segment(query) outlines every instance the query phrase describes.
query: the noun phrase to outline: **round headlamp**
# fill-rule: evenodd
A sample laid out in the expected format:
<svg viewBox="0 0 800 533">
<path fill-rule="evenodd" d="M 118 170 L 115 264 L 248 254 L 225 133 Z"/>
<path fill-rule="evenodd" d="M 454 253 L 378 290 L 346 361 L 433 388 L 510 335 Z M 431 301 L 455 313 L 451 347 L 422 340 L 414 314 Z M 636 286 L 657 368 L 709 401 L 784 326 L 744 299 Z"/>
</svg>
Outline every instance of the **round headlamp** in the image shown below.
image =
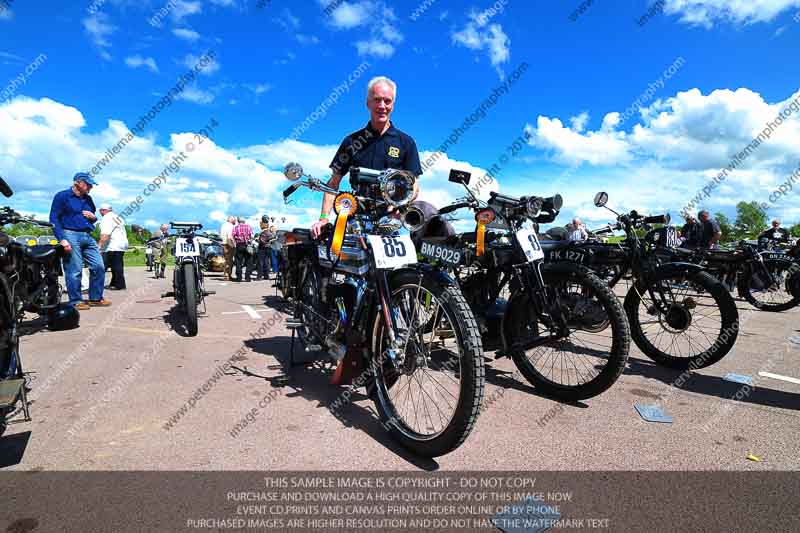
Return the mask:
<svg viewBox="0 0 800 533">
<path fill-rule="evenodd" d="M 336 198 L 334 202 L 334 209 L 337 215 L 344 213 L 347 214 L 354 214 L 357 209 L 357 199 L 352 193 L 340 193 Z"/>
<path fill-rule="evenodd" d="M 529 197 L 526 203 L 526 209 L 528 217 L 533 218 L 537 217 L 542 209 L 543 201 L 540 197 Z"/>
<path fill-rule="evenodd" d="M 408 203 L 413 199 L 416 177 L 411 172 L 398 170 L 385 173 L 380 180 L 380 189 L 383 199 L 391 206 L 399 207 Z"/>
</svg>

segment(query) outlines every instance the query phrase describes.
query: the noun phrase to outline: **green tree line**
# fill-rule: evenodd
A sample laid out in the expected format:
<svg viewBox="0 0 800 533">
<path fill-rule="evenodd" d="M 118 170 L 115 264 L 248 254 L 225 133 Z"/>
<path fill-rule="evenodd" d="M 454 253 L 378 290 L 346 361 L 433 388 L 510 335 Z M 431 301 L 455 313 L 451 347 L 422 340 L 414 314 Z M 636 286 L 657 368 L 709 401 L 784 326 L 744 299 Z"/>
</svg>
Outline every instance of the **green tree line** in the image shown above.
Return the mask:
<svg viewBox="0 0 800 533">
<path fill-rule="evenodd" d="M 764 231 L 769 227 L 771 222 L 767 214 L 756 201 L 747 202 L 741 201 L 736 205 L 736 218 L 732 224 L 730 220 L 724 213 L 717 212 L 714 216 L 720 226 L 722 233 L 722 242 L 724 243 L 755 239 Z M 798 238 L 800 237 L 800 224 L 789 225 L 784 223 L 781 225 L 787 228 L 792 236 Z"/>
</svg>

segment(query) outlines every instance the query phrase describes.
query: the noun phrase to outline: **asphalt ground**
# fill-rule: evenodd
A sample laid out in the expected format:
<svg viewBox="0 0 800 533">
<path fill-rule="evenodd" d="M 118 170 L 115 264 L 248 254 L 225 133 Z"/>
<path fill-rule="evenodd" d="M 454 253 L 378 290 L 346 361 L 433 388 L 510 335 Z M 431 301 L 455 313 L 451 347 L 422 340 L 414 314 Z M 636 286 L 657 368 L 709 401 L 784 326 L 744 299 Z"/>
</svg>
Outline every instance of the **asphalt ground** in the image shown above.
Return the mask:
<svg viewBox="0 0 800 533">
<path fill-rule="evenodd" d="M 618 382 L 605 394 L 578 404 L 564 404 L 542 396 L 518 376 L 511 360 L 487 361 L 486 401 L 475 430 L 458 450 L 434 460 L 417 458 L 395 444 L 378 422 L 373 403 L 359 392 L 337 419 L 326 407 L 346 389 L 328 384 L 334 367 L 323 361 L 288 369 L 290 333 L 284 326 L 286 314 L 271 282 L 223 283 L 218 273 L 207 276 L 207 288 L 212 291 L 196 337 L 186 337 L 172 299 L 160 295 L 171 288 L 171 266 L 166 280 L 153 280 L 144 268 L 127 268 L 128 291 L 107 292 L 114 305 L 82 312 L 80 329 L 53 333 L 30 321 L 21 343 L 22 358 L 31 378 L 30 406 L 33 422 L 13 423 L 0 441 L 2 467 L 12 470 L 369 470 L 447 471 L 588 470 L 797 470 L 800 462 L 800 346 L 789 339 L 800 331 L 798 310 L 777 314 L 756 312 L 744 301 L 736 300 L 744 323 L 735 349 L 718 364 L 686 375 L 656 366 L 632 344 L 628 367 Z M 673 423 L 646 422 L 633 407 L 636 403 L 661 406 Z M 723 379 L 728 372 L 752 377 L 753 389 Z M 788 381 L 759 375 L 759 371 L 795 379 Z M 309 354 L 296 350 L 297 360 L 309 360 Z"/>
</svg>

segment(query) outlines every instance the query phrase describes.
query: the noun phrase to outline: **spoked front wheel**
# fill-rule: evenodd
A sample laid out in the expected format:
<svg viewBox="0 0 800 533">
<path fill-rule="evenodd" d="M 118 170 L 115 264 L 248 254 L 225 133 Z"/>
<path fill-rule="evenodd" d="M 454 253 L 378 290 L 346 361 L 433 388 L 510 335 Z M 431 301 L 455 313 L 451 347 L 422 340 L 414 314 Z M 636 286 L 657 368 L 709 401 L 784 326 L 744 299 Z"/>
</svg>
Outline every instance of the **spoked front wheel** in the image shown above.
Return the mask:
<svg viewBox="0 0 800 533">
<path fill-rule="evenodd" d="M 395 319 L 395 342 L 391 341 L 385 321 L 379 311 L 374 322 L 373 333 L 373 363 L 375 403 L 384 425 L 403 446 L 422 456 L 435 457 L 451 452 L 463 443 L 476 423 L 483 395 L 485 378 L 483 352 L 476 321 L 462 294 L 456 287 L 419 277 L 416 272 L 403 272 L 394 276 L 390 284 L 391 298 L 390 307 Z"/>
<path fill-rule="evenodd" d="M 722 359 L 732 348 L 738 336 L 739 324 L 738 313 L 734 300 L 722 283 L 705 272 L 697 272 L 663 269 L 654 274 L 648 287 L 643 284 L 636 284 L 629 291 L 625 300 L 625 308 L 629 319 L 632 337 L 637 346 L 649 357 L 661 365 L 680 370 L 704 368 Z"/>
<path fill-rule="evenodd" d="M 561 312 L 567 319 L 568 335 L 527 348 L 528 346 L 555 333 L 550 327 L 548 317 L 538 317 L 527 292 L 517 292 L 510 298 L 504 330 L 508 347 L 519 371 L 534 387 L 548 395 L 567 401 L 579 401 L 597 396 L 612 386 L 623 372 L 629 353 L 630 336 L 628 324 L 622 305 L 608 286 L 595 275 L 577 267 L 566 270 L 548 268 L 544 266 L 542 274 L 548 290 L 555 291 Z"/>
<path fill-rule="evenodd" d="M 194 264 L 188 263 L 182 266 L 183 282 L 184 309 L 187 323 L 187 331 L 189 336 L 196 336 L 198 332 L 198 309 L 197 276 Z"/>
</svg>

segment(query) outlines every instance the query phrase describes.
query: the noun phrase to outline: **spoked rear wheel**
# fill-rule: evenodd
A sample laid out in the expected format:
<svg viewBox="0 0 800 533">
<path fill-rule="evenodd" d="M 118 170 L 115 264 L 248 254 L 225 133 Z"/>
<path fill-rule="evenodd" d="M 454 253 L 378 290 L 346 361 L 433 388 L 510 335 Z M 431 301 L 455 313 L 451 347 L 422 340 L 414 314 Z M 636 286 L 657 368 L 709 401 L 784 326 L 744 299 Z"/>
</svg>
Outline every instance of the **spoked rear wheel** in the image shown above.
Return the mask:
<svg viewBox="0 0 800 533">
<path fill-rule="evenodd" d="M 752 270 L 747 276 L 740 276 L 738 294 L 759 310 L 774 312 L 780 312 L 788 310 L 800 304 L 800 295 L 793 285 L 798 283 L 800 276 L 800 267 L 794 263 L 788 261 L 768 260 L 764 262 L 763 268 L 758 264 L 752 265 Z"/>
<path fill-rule="evenodd" d="M 528 342 L 550 334 L 545 321 L 538 317 L 525 292 L 514 293 L 509 304 L 509 314 L 505 328 L 506 340 L 517 368 L 534 387 L 546 394 L 567 401 L 577 401 L 597 396 L 612 386 L 624 370 L 629 352 L 630 334 L 623 307 L 608 286 L 596 276 L 583 269 L 560 271 L 543 268 L 543 276 L 548 289 L 557 292 L 561 310 L 568 318 L 569 335 L 529 349 L 522 348 Z"/>
<path fill-rule="evenodd" d="M 646 355 L 661 365 L 680 370 L 704 368 L 722 359 L 732 348 L 738 336 L 739 322 L 735 302 L 723 284 L 705 272 L 663 270 L 654 274 L 651 284 L 652 291 L 660 302 L 654 302 L 646 288 L 641 285 L 634 285 L 625 298 L 625 308 L 628 315 L 633 340 Z"/>
<path fill-rule="evenodd" d="M 455 287 L 419 278 L 415 272 L 404 272 L 394 277 L 391 283 L 391 309 L 396 321 L 396 343 L 392 344 L 380 313 L 375 319 L 373 331 L 373 368 L 375 383 L 375 403 L 384 425 L 403 446 L 422 456 L 435 457 L 451 452 L 463 443 L 476 423 L 484 390 L 484 366 L 482 346 L 474 317 L 460 291 Z"/>
</svg>

